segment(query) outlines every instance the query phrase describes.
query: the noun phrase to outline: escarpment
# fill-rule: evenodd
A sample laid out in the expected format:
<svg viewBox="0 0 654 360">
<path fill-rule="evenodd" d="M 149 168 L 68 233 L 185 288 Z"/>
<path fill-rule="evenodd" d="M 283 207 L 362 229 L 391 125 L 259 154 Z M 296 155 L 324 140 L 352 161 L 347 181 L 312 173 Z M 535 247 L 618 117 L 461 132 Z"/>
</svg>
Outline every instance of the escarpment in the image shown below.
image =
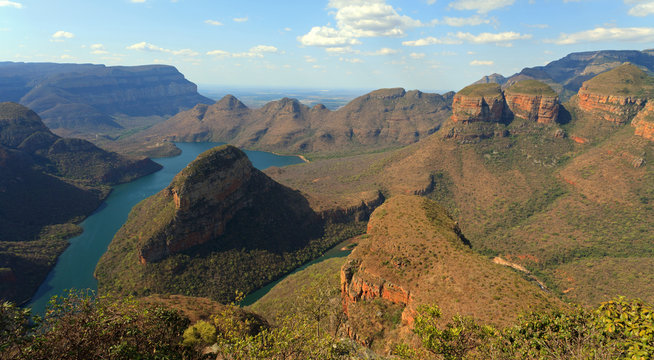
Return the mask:
<svg viewBox="0 0 654 360">
<path fill-rule="evenodd" d="M 577 105 L 584 112 L 599 118 L 619 124 L 625 124 L 632 120 L 636 115 L 654 95 L 654 80 L 643 71 L 634 65 L 627 63 L 599 75 L 583 83 L 578 95 Z"/>
<path fill-rule="evenodd" d="M 137 117 L 158 116 L 169 116 L 190 108 L 199 103 L 214 103 L 209 99 L 198 94 L 196 85 L 189 81 L 174 67 L 163 65 L 131 66 L 112 66 L 80 64 L 24 63 L 0 62 L 0 81 L 5 81 L 15 86 L 4 87 L 0 92 L 6 99 L 24 104 L 40 114 L 45 124 L 60 133 L 70 133 L 95 134 L 99 131 L 109 131 L 123 128 L 116 120 L 116 115 Z"/>
<path fill-rule="evenodd" d="M 170 185 L 141 206 L 146 212 L 155 211 L 153 215 L 156 220 L 139 234 L 139 261 L 143 264 L 160 260 L 171 255 L 211 241 L 220 241 L 219 237 L 225 233 L 230 222 L 241 210 L 252 209 L 267 212 L 275 211 L 274 207 L 278 206 L 278 211 L 284 211 L 283 220 L 293 222 L 296 234 L 289 232 L 281 234 L 271 232 L 282 229 L 271 228 L 270 239 L 281 240 L 266 246 L 276 250 L 286 250 L 303 245 L 312 236 L 318 235 L 315 229 L 318 222 L 318 216 L 309 208 L 307 203 L 301 195 L 274 182 L 264 174 L 253 167 L 245 154 L 231 145 L 210 150 L 202 154 L 175 177 Z M 265 222 L 253 226 L 269 226 L 280 220 L 279 216 L 273 216 Z M 282 198 L 285 203 L 275 204 L 270 201 L 276 198 Z M 156 208 L 147 209 L 148 205 L 157 203 Z M 244 240 L 243 246 L 249 240 Z"/>
<path fill-rule="evenodd" d="M 367 235 L 350 255 L 341 270 L 341 285 L 342 305 L 348 319 L 346 325 L 351 336 L 366 345 L 392 338 L 402 333 L 402 328 L 412 326 L 418 306 L 424 304 L 436 304 L 443 310 L 443 318 L 447 319 L 456 314 L 470 315 L 482 321 L 497 324 L 506 324 L 515 319 L 521 310 L 558 305 L 558 300 L 509 270 L 494 264 L 489 260 L 473 252 L 455 221 L 446 214 L 445 210 L 434 202 L 417 196 L 400 195 L 391 198 L 375 210 L 368 224 Z M 396 322 L 385 322 L 380 319 L 396 317 Z M 387 317 L 386 310 L 397 315 Z M 376 316 L 370 311 L 383 313 Z"/>
</svg>

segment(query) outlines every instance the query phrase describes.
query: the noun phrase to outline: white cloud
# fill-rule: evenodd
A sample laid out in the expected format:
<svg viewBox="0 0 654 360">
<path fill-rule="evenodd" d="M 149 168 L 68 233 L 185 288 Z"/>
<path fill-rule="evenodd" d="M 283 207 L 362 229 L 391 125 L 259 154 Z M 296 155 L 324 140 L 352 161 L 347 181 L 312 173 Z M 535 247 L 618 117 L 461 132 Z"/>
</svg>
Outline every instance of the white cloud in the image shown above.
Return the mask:
<svg viewBox="0 0 654 360">
<path fill-rule="evenodd" d="M 307 55 L 305 56 L 304 57 L 306 62 L 310 63 L 317 62 L 317 59 L 311 56 Z"/>
<path fill-rule="evenodd" d="M 458 32 L 456 33 L 450 33 L 444 38 L 429 37 L 416 40 L 402 42 L 402 45 L 407 46 L 425 46 L 439 44 L 460 44 L 466 42 L 477 44 L 495 43 L 496 45 L 503 46 L 512 46 L 509 41 L 529 39 L 533 36 L 529 34 L 522 34 L 514 32 L 490 33 L 483 33 L 476 35 L 466 32 Z"/>
<path fill-rule="evenodd" d="M 352 49 L 349 45 L 345 47 L 329 47 L 325 48 L 326 52 L 332 54 L 354 53 L 358 53 L 361 51 Z"/>
<path fill-rule="evenodd" d="M 426 0 L 426 1 L 428 5 L 432 5 L 436 3 L 437 0 Z"/>
<path fill-rule="evenodd" d="M 386 55 L 391 55 L 395 54 L 399 52 L 399 50 L 388 48 L 383 48 L 371 53 L 366 53 L 366 55 L 372 55 L 374 56 L 379 55 L 381 56 Z"/>
<path fill-rule="evenodd" d="M 170 50 L 165 49 L 149 43 L 145 42 L 139 42 L 141 43 L 136 43 L 127 47 L 126 49 L 131 50 L 147 51 L 158 52 L 169 52 Z"/>
<path fill-rule="evenodd" d="M 139 42 L 141 43 L 136 43 L 125 48 L 131 50 L 143 51 L 152 52 L 157 52 L 168 53 L 174 55 L 193 57 L 200 55 L 199 53 L 190 49 L 186 49 L 174 50 L 164 48 L 145 42 Z"/>
<path fill-rule="evenodd" d="M 474 35 L 469 33 L 458 32 L 455 36 L 459 39 L 473 43 L 477 44 L 492 43 L 499 43 L 517 40 L 531 39 L 532 35 L 528 34 L 522 34 L 514 32 L 490 33 L 482 33 L 478 35 Z"/>
<path fill-rule="evenodd" d="M 315 26 L 306 34 L 297 38 L 302 45 L 309 46 L 338 47 L 361 44 L 359 38 L 374 37 L 401 37 L 406 35 L 406 30 L 414 27 L 425 26 L 422 22 L 405 15 L 398 14 L 397 10 L 383 0 L 329 0 L 328 7 L 336 10 L 333 14 L 336 21 L 336 26 Z"/>
<path fill-rule="evenodd" d="M 0 0 L 0 7 L 12 7 L 17 9 L 21 9 L 23 6 L 22 4 L 17 2 L 5 0 Z"/>
<path fill-rule="evenodd" d="M 226 51 L 220 50 L 213 50 L 206 53 L 206 55 L 221 57 L 231 56 L 230 55 L 230 53 Z"/>
<path fill-rule="evenodd" d="M 278 49 L 276 47 L 268 45 L 258 45 L 250 49 L 250 52 L 259 53 L 274 53 L 278 52 Z"/>
<path fill-rule="evenodd" d="M 74 59 L 74 57 L 68 54 L 65 54 L 60 56 L 60 59 L 65 60 L 70 60 Z"/>
<path fill-rule="evenodd" d="M 494 65 L 494 63 L 493 61 L 483 60 L 474 60 L 470 62 L 470 65 L 475 66 L 490 66 Z"/>
<path fill-rule="evenodd" d="M 348 36 L 342 32 L 333 28 L 323 26 L 321 27 L 314 27 L 306 34 L 297 38 L 300 43 L 305 46 L 337 47 L 347 45 L 357 45 L 362 43 L 355 38 Z"/>
<path fill-rule="evenodd" d="M 483 24 L 489 24 L 491 20 L 482 17 L 478 15 L 476 15 L 469 17 L 465 18 L 459 17 L 444 17 L 441 22 L 447 25 L 456 27 L 469 26 L 475 26 Z"/>
<path fill-rule="evenodd" d="M 624 0 L 625 4 L 634 5 L 628 12 L 629 15 L 641 17 L 654 14 L 654 0 Z"/>
<path fill-rule="evenodd" d="M 65 39 L 69 39 L 74 38 L 74 34 L 72 33 L 61 30 L 60 30 L 56 32 L 51 36 L 54 42 L 55 41 L 62 41 Z"/>
<path fill-rule="evenodd" d="M 96 43 L 98 44 L 93 44 L 89 47 L 93 50 L 91 53 L 91 54 L 100 55 L 105 55 L 109 53 L 109 52 L 105 50 L 104 45 L 102 44 Z"/>
<path fill-rule="evenodd" d="M 340 57 L 339 60 L 344 62 L 355 63 L 363 63 L 364 61 L 362 59 L 358 58 L 346 58 Z"/>
<path fill-rule="evenodd" d="M 213 50 L 206 53 L 207 55 L 219 57 L 247 58 L 263 58 L 265 53 L 278 53 L 279 51 L 276 47 L 268 45 L 258 45 L 250 48 L 248 52 L 232 53 L 222 50 Z"/>
<path fill-rule="evenodd" d="M 284 30 L 285 31 L 289 32 L 293 30 L 289 27 L 285 27 Z"/>
<path fill-rule="evenodd" d="M 247 17 L 233 18 L 234 23 L 235 22 L 246 22 L 248 21 L 248 17 L 246 16 Z"/>
<path fill-rule="evenodd" d="M 215 26 L 220 26 L 224 25 L 220 22 L 215 20 L 208 19 L 208 20 L 203 21 L 207 24 Z"/>
<path fill-rule="evenodd" d="M 129 0 L 133 3 L 144 3 L 147 1 L 145 0 Z"/>
<path fill-rule="evenodd" d="M 558 39 L 548 41 L 561 45 L 565 45 L 589 42 L 614 41 L 643 42 L 654 42 L 654 28 L 650 27 L 610 28 L 599 27 L 594 29 L 570 34 L 561 34 Z"/>
<path fill-rule="evenodd" d="M 455 0 L 449 4 L 449 7 L 458 10 L 474 10 L 480 13 L 486 13 L 493 10 L 512 5 L 516 0 Z"/>
<path fill-rule="evenodd" d="M 427 55 L 424 53 L 418 53 L 414 52 L 409 55 L 409 56 L 414 59 L 421 59 L 425 57 Z"/>
<path fill-rule="evenodd" d="M 451 38 L 444 38 L 426 37 L 428 38 L 417 39 L 419 40 L 406 41 L 402 42 L 402 45 L 407 46 L 425 46 L 439 44 L 461 44 L 463 41 Z"/>
</svg>

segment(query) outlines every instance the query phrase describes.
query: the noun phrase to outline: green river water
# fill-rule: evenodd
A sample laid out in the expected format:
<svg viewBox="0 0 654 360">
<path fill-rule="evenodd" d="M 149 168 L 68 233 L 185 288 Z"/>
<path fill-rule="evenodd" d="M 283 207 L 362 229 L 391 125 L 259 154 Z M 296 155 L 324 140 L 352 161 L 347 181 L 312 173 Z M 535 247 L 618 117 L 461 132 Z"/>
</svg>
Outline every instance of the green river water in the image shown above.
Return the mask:
<svg viewBox="0 0 654 360">
<path fill-rule="evenodd" d="M 37 291 L 29 305 L 35 314 L 43 314 L 46 306 L 50 298 L 55 295 L 63 295 L 66 289 L 97 289 L 97 283 L 93 275 L 94 270 L 99 259 L 106 250 L 114 235 L 126 220 L 131 208 L 140 201 L 156 193 L 167 186 L 175 175 L 202 152 L 216 146 L 221 143 L 178 143 L 177 146 L 182 150 L 182 154 L 175 157 L 156 159 L 163 167 L 160 171 L 128 183 L 115 186 L 111 194 L 96 211 L 80 224 L 84 231 L 80 236 L 70 239 L 70 245 L 59 258 L 57 264 Z M 301 163 L 301 159 L 294 156 L 281 156 L 266 152 L 252 151 L 245 151 L 251 161 L 255 167 L 262 170 L 271 166 L 282 166 Z"/>
</svg>

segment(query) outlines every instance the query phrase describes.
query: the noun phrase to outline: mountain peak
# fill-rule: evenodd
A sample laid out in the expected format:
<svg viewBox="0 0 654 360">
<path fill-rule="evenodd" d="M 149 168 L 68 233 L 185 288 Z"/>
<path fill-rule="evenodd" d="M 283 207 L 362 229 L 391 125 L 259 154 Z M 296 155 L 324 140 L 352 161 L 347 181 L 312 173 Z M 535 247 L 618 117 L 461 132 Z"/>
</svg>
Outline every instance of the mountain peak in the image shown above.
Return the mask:
<svg viewBox="0 0 654 360">
<path fill-rule="evenodd" d="M 247 106 L 234 96 L 230 94 L 226 95 L 214 105 L 215 108 L 221 110 L 232 110 L 247 109 Z"/>
</svg>

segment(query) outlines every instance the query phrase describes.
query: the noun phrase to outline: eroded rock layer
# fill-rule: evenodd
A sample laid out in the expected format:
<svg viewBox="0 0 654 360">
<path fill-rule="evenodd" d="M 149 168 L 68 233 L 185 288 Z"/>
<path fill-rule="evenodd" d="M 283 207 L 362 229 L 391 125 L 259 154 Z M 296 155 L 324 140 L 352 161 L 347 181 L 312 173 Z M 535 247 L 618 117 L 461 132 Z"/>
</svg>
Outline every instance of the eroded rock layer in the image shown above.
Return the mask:
<svg viewBox="0 0 654 360">
<path fill-rule="evenodd" d="M 443 312 L 443 317 L 447 319 L 456 314 L 471 315 L 485 322 L 505 324 L 515 319 L 521 310 L 550 306 L 558 304 L 556 299 L 514 273 L 473 252 L 455 221 L 451 219 L 441 207 L 434 202 L 420 197 L 400 195 L 391 198 L 373 212 L 368 225 L 367 236 L 350 255 L 341 270 L 341 291 L 344 310 L 348 317 L 347 327 L 351 336 L 368 346 L 380 332 L 389 337 L 401 332 L 401 327 L 412 326 L 419 304 L 437 304 Z M 385 318 L 384 311 L 400 312 L 400 324 L 386 324 L 381 321 L 370 321 L 372 308 L 383 313 L 376 318 Z"/>
<path fill-rule="evenodd" d="M 514 84 L 505 90 L 504 94 L 506 99 L 507 104 L 514 116 L 544 124 L 552 124 L 556 122 L 558 118 L 559 108 L 559 99 L 557 95 L 547 84 L 534 80 L 525 80 Z"/>
</svg>

